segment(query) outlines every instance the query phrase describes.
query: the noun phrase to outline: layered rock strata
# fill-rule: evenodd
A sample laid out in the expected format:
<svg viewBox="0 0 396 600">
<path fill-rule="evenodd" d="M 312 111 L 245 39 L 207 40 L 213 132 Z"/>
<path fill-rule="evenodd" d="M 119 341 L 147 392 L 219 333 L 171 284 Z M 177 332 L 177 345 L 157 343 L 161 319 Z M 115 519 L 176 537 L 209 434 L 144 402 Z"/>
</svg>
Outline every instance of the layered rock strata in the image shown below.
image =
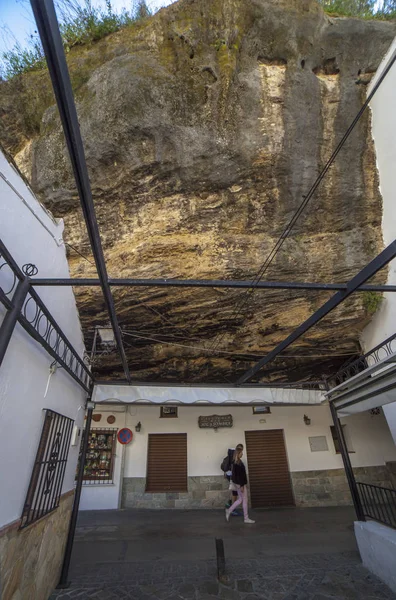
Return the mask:
<svg viewBox="0 0 396 600">
<path fill-rule="evenodd" d="M 223 279 L 252 279 L 364 101 L 368 83 L 396 32 L 394 23 L 327 17 L 315 0 L 181 0 L 147 20 L 112 35 L 92 45 L 71 49 L 68 59 L 108 271 L 111 277 Z M 234 290 L 118 288 L 113 291 L 133 377 L 138 380 L 231 382 L 302 322 L 331 295 L 327 292 L 257 291 L 238 313 L 241 293 Z M 345 282 L 382 249 L 381 219 L 382 212 L 369 115 L 367 111 L 265 275 L 265 280 Z M 47 207 L 67 224 L 65 232 L 72 277 L 95 277 L 90 248 L 48 75 L 37 71 L 0 84 L 0 138 Z M 327 375 L 359 350 L 359 337 L 379 299 L 363 293 L 354 295 L 259 374 L 263 381 L 290 381 Z M 91 346 L 94 326 L 107 322 L 100 288 L 75 288 L 87 345 Z M 117 353 L 98 356 L 95 367 L 101 377 L 123 377 Z M 385 270 L 375 280 L 386 282 Z"/>
</svg>

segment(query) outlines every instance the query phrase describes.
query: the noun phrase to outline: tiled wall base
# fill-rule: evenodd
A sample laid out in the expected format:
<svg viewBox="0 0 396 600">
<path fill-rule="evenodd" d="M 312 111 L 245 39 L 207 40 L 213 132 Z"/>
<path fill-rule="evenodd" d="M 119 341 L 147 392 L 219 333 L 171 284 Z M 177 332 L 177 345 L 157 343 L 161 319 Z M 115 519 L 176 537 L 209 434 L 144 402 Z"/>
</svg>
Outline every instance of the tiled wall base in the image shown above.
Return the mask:
<svg viewBox="0 0 396 600">
<path fill-rule="evenodd" d="M 2 600 L 23 600 L 27 599 L 46 600 L 58 583 L 63 559 L 73 501 L 73 493 L 68 493 L 61 498 L 60 505 L 55 511 L 23 530 L 19 530 L 19 520 L 0 530 L 0 583 L 1 587 L 0 594 Z"/>
<path fill-rule="evenodd" d="M 175 509 L 222 508 L 230 495 L 227 480 L 221 476 L 200 476 L 188 478 L 188 491 L 177 493 L 145 493 L 146 478 L 124 478 L 122 498 L 122 508 L 141 508 L 162 509 L 166 508 Z M 343 468 L 331 470 L 309 471 L 292 472 L 291 477 L 296 505 L 302 507 L 339 506 L 352 504 L 351 497 Z M 385 487 L 392 487 L 392 475 L 389 469 L 385 466 L 363 467 L 354 469 L 356 480 L 365 483 L 370 483 Z"/>
<path fill-rule="evenodd" d="M 295 472 L 291 473 L 296 505 L 303 507 L 352 505 L 352 501 L 344 469 L 333 469 L 331 470 L 307 471 Z M 385 487 L 392 487 L 391 482 L 391 474 L 386 465 L 380 466 L 354 468 L 354 472 L 356 480 L 363 483 L 369 483 Z"/>
<path fill-rule="evenodd" d="M 154 509 L 175 508 L 179 509 L 190 508 L 223 508 L 230 495 L 228 488 L 228 482 L 222 475 L 218 476 L 210 476 L 188 477 L 188 492 L 172 493 L 145 493 L 146 478 L 124 478 L 123 484 L 122 503 L 122 508 L 150 508 Z"/>
</svg>

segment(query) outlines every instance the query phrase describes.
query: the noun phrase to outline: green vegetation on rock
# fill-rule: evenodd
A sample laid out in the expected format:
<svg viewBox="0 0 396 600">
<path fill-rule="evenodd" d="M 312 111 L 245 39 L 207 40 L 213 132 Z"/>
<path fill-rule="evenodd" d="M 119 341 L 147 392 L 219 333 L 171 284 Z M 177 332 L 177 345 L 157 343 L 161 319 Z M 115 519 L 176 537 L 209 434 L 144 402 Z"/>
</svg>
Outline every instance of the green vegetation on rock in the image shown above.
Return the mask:
<svg viewBox="0 0 396 600">
<path fill-rule="evenodd" d="M 392 19 L 396 18 L 396 0 L 382 0 L 382 2 L 378 2 L 377 0 L 319 0 L 320 4 L 322 4 L 325 11 L 329 14 L 335 16 L 342 16 L 357 17 L 367 19 Z"/>
<path fill-rule="evenodd" d="M 132 0 L 132 7 L 129 11 L 125 8 L 119 13 L 115 12 L 111 0 L 105 0 L 105 9 L 95 8 L 89 0 L 81 6 L 78 0 L 56 0 L 61 32 L 66 52 L 75 46 L 91 44 L 113 33 L 136 24 L 152 15 L 145 0 Z M 379 19 L 383 20 L 396 19 L 396 0 L 341 0 L 318 0 L 327 14 L 335 17 L 340 16 L 356 17 L 366 19 Z M 39 37 L 34 35 L 28 42 L 26 48 L 17 43 L 11 50 L 4 52 L 0 55 L 0 77 L 7 80 L 26 72 L 41 70 L 46 66 L 44 54 Z M 228 47 L 238 51 L 238 43 L 231 44 L 224 39 L 220 38 L 216 41 L 216 50 L 221 52 L 221 62 L 229 63 Z M 187 13 L 183 21 L 190 21 L 192 17 Z"/>
<path fill-rule="evenodd" d="M 110 0 L 105 1 L 106 9 L 95 8 L 89 0 L 85 0 L 85 4 L 81 7 L 77 0 L 58 0 L 57 5 L 59 15 L 60 29 L 65 50 L 68 53 L 72 47 L 93 43 L 119 30 L 132 25 L 148 17 L 152 14 L 146 3 L 146 0 L 133 0 L 132 9 L 128 11 L 124 8 L 121 13 L 116 13 Z M 11 50 L 2 53 L 0 64 L 0 77 L 8 79 L 26 72 L 45 68 L 46 64 L 43 49 L 38 36 L 30 39 L 26 48 L 17 43 Z"/>
<path fill-rule="evenodd" d="M 367 291 L 369 292 L 364 292 L 363 302 L 365 310 L 369 315 L 373 315 L 378 309 L 382 302 L 383 298 L 381 294 L 378 292 Z"/>
</svg>

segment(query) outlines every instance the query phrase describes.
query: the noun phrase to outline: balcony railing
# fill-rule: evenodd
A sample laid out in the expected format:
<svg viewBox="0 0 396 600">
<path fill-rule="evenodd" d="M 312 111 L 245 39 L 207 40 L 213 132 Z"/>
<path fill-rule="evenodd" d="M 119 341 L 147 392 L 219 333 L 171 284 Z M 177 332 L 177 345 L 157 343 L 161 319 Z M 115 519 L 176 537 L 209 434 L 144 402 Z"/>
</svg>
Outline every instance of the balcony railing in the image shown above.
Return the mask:
<svg viewBox="0 0 396 600">
<path fill-rule="evenodd" d="M 394 334 L 388 338 L 365 354 L 352 362 L 343 366 L 336 374 L 327 379 L 327 383 L 329 390 L 337 386 L 370 367 L 391 356 L 396 352 L 396 334 Z"/>
<path fill-rule="evenodd" d="M 85 391 L 89 392 L 93 379 L 92 375 L 87 365 L 68 339 L 33 287 L 29 286 L 21 300 L 17 320 L 30 336 L 43 346 L 50 356 L 74 378 Z M 37 273 L 37 268 L 31 264 L 25 264 L 22 271 L 0 239 L 0 303 L 5 307 L 6 311 L 10 311 L 17 306 L 15 302 L 18 288 L 24 281 L 29 282 L 29 277 Z M 0 320 L 0 325 L 4 322 Z"/>
<path fill-rule="evenodd" d="M 358 489 L 364 513 L 365 516 L 379 522 L 396 529 L 396 489 L 386 488 L 370 484 L 357 482 Z"/>
</svg>

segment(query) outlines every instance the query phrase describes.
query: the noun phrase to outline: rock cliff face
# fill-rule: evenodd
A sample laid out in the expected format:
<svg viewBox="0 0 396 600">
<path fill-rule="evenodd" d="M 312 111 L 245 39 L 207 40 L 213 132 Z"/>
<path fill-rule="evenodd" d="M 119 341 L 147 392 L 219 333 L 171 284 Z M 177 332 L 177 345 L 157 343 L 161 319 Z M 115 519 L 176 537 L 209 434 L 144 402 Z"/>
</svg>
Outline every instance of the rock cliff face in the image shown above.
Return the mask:
<svg viewBox="0 0 396 600">
<path fill-rule="evenodd" d="M 113 277 L 252 279 L 364 100 L 368 83 L 396 32 L 394 23 L 328 18 L 314 0 L 181 0 L 150 19 L 88 47 L 74 48 L 68 58 L 109 275 Z M 234 290 L 117 288 L 114 295 L 133 377 L 141 380 L 232 381 L 275 345 L 331 295 L 326 292 L 257 291 L 239 316 L 234 312 L 241 295 Z M 307 210 L 265 275 L 267 280 L 345 282 L 382 249 L 381 204 L 368 112 L 359 124 Z M 72 276 L 95 276 L 88 241 L 49 80 L 46 72 L 34 72 L 0 85 L 0 138 L 47 207 L 66 222 L 66 241 L 89 260 L 68 249 Z M 373 299 L 361 293 L 354 296 L 260 373 L 261 380 L 291 381 L 326 374 L 359 350 L 359 333 L 369 320 Z M 88 348 L 96 325 L 107 321 L 99 288 L 77 288 L 76 294 Z M 102 377 L 121 375 L 117 354 L 100 357 L 96 366 Z M 387 274 L 382 271 L 376 279 L 384 283 Z"/>
</svg>

